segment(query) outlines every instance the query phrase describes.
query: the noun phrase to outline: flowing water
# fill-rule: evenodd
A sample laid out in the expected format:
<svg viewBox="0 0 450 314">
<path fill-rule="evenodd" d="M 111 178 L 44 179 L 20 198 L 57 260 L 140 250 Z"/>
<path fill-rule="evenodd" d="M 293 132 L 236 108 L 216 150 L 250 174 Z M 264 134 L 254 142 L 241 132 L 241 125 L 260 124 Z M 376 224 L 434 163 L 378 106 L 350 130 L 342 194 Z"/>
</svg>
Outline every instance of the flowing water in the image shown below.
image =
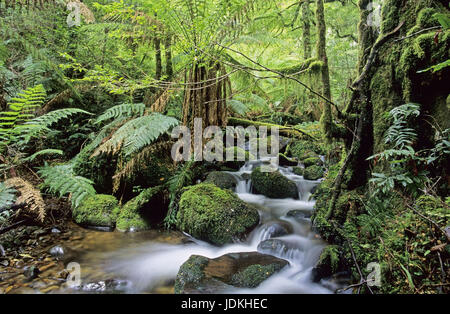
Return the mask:
<svg viewBox="0 0 450 314">
<path fill-rule="evenodd" d="M 258 251 L 288 260 L 290 264 L 278 273 L 272 276 L 255 289 L 235 289 L 224 292 L 235 293 L 331 293 L 338 287 L 331 282 L 313 283 L 311 279 L 312 270 L 326 244 L 311 229 L 310 217 L 315 201 L 310 199 L 312 191 L 320 181 L 306 181 L 303 177 L 294 174 L 291 168 L 279 167 L 279 172 L 297 184 L 299 193 L 299 199 L 272 199 L 252 193 L 250 174 L 253 169 L 266 161 L 247 162 L 238 172 L 229 172 L 237 181 L 236 193 L 239 198 L 257 207 L 261 217 L 259 226 L 249 234 L 245 242 L 226 245 L 222 247 L 217 247 L 204 242 L 191 238 L 187 235 L 188 241 L 180 241 L 180 237 L 173 243 L 168 243 L 154 235 L 151 240 L 145 234 L 132 236 L 130 241 L 126 237 L 122 237 L 120 242 L 115 242 L 116 247 L 105 250 L 92 250 L 80 257 L 80 262 L 83 282 L 100 280 L 100 276 L 108 276 L 117 279 L 114 289 L 124 293 L 172 292 L 174 280 L 181 265 L 193 254 L 214 258 L 229 253 Z M 282 244 L 270 249 L 264 249 L 257 246 L 263 241 L 271 238 Z M 295 218 L 286 214 L 293 210 L 299 210 L 306 218 Z M 276 237 L 279 226 L 284 226 L 285 230 L 289 230 L 288 234 Z M 84 286 L 88 291 L 90 286 Z"/>
</svg>

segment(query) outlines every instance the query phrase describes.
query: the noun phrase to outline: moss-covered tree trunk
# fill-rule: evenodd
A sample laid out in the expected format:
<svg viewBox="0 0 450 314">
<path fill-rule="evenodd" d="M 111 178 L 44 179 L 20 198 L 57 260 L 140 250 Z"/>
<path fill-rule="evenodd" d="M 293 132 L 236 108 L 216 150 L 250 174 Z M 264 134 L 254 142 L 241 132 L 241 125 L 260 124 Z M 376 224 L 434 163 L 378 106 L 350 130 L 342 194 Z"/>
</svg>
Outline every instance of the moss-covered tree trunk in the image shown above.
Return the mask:
<svg viewBox="0 0 450 314">
<path fill-rule="evenodd" d="M 312 57 L 311 38 L 311 18 L 311 14 L 309 5 L 309 1 L 305 1 L 302 5 L 302 17 L 303 37 L 304 59 L 306 60 Z"/>
<path fill-rule="evenodd" d="M 324 0 L 316 0 L 316 14 L 317 36 L 317 58 L 322 62 L 321 69 L 322 94 L 326 99 L 331 100 L 331 92 L 329 71 L 328 60 L 326 49 L 326 28 L 324 6 Z M 332 122 L 332 117 L 331 106 L 329 102 L 320 99 L 320 106 L 322 110 L 322 115 L 321 120 L 326 137 L 330 139 L 331 138 Z"/>
</svg>

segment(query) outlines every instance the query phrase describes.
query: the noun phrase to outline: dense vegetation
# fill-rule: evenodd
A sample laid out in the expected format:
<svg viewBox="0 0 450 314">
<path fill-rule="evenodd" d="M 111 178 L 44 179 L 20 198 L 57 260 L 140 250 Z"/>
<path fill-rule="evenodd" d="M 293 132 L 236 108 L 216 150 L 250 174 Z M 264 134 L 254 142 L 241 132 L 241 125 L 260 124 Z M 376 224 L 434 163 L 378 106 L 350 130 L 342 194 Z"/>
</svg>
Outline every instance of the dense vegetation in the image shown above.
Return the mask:
<svg viewBox="0 0 450 314">
<path fill-rule="evenodd" d="M 316 201 L 312 221 L 314 229 L 331 245 L 324 248 L 316 269 L 322 278 L 348 271 L 354 293 L 449 293 L 450 281 L 450 162 L 450 84 L 450 8 L 445 0 L 384 1 L 310 0 L 293 1 L 229 0 L 129 0 L 113 1 L 1 0 L 0 11 L 0 249 L 17 250 L 16 244 L 7 242 L 7 234 L 23 224 L 45 226 L 72 220 L 81 225 L 131 231 L 154 229 L 177 229 L 218 245 L 236 240 L 258 223 L 257 211 L 237 198 L 231 191 L 236 185 L 232 178 L 216 171 L 237 170 L 244 162 L 173 161 L 171 130 L 180 124 L 194 128 L 194 118 L 203 118 L 202 130 L 209 126 L 279 126 L 282 144 L 279 156 L 281 164 L 294 167 L 293 171 L 309 180 L 324 179 L 313 194 Z M 277 172 L 265 174 L 258 169 L 251 174 L 254 190 L 273 198 L 297 197 L 296 185 Z M 368 285 L 366 264 L 380 263 L 383 281 L 380 287 Z M 68 2 L 80 8 L 80 24 L 68 26 Z"/>
</svg>

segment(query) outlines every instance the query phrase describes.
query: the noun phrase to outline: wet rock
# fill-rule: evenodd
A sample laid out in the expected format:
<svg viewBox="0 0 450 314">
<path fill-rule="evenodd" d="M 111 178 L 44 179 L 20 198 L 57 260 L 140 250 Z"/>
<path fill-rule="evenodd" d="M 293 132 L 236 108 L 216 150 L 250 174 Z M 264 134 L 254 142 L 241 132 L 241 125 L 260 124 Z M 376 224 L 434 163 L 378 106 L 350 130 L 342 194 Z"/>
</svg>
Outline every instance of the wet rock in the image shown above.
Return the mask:
<svg viewBox="0 0 450 314">
<path fill-rule="evenodd" d="M 62 233 L 61 232 L 58 228 L 52 228 L 51 231 L 51 233 L 56 234 Z"/>
<path fill-rule="evenodd" d="M 65 252 L 64 248 L 61 246 L 58 245 L 53 247 L 49 250 L 50 255 L 57 258 L 62 258 L 64 256 Z"/>
<path fill-rule="evenodd" d="M 285 215 L 288 217 L 294 218 L 297 222 L 303 222 L 305 218 L 306 219 L 309 218 L 312 216 L 312 212 L 307 210 L 291 210 Z"/>
<path fill-rule="evenodd" d="M 316 265 L 312 270 L 312 279 L 314 282 L 318 282 L 322 279 L 330 277 L 332 274 L 336 273 L 339 269 L 340 258 L 339 253 L 339 247 L 335 245 L 331 245 L 324 248 Z"/>
<path fill-rule="evenodd" d="M 288 179 L 281 174 L 277 171 L 273 172 L 262 172 L 260 167 L 259 167 L 252 171 L 251 178 L 253 187 L 256 193 L 264 195 L 270 198 L 298 198 L 298 191 L 296 183 Z"/>
<path fill-rule="evenodd" d="M 0 244 L 0 257 L 3 256 L 5 256 L 6 255 L 4 247 Z"/>
<path fill-rule="evenodd" d="M 237 182 L 235 178 L 232 174 L 225 172 L 215 171 L 210 173 L 209 173 L 207 177 L 206 178 L 205 183 L 210 183 L 214 184 L 220 188 L 225 189 L 234 190 L 237 184 Z"/>
<path fill-rule="evenodd" d="M 39 272 L 40 273 L 39 269 L 35 266 L 29 266 L 25 267 L 23 274 L 28 281 L 29 281 L 38 277 Z"/>
<path fill-rule="evenodd" d="M 322 167 L 321 166 L 313 165 L 306 168 L 305 169 L 304 174 L 304 178 L 307 180 L 317 180 L 323 177 L 324 175 L 324 171 Z"/>
<path fill-rule="evenodd" d="M 279 160 L 279 164 L 282 166 L 288 167 L 292 166 L 296 166 L 298 165 L 298 161 L 296 159 L 290 158 L 285 155 L 280 153 L 279 155 L 278 153 Z"/>
<path fill-rule="evenodd" d="M 286 222 L 282 221 L 275 221 L 265 224 L 262 228 L 264 229 L 265 237 L 266 238 L 270 238 L 283 236 L 292 233 L 292 228 L 290 224 Z"/>
<path fill-rule="evenodd" d="M 3 267 L 7 267 L 9 265 L 9 261 L 7 260 L 2 260 L 1 262 L 0 260 L 0 265 L 5 266 Z"/>
<path fill-rule="evenodd" d="M 107 279 L 109 280 L 88 283 L 83 285 L 79 287 L 80 290 L 91 293 L 96 293 L 107 292 L 109 293 L 122 291 L 127 286 L 127 282 L 125 281 L 113 279 Z"/>
<path fill-rule="evenodd" d="M 244 238 L 259 222 L 259 215 L 256 209 L 252 206 L 247 204 L 240 199 L 232 192 L 228 190 L 223 190 L 212 184 L 204 183 L 188 187 L 181 196 L 179 203 L 179 209 L 177 215 L 177 226 L 179 230 L 187 233 L 196 238 L 218 245 L 234 242 L 236 240 Z"/>
<path fill-rule="evenodd" d="M 259 243 L 257 248 L 258 252 L 265 253 L 273 253 L 284 254 L 288 252 L 289 248 L 287 244 L 283 241 L 279 239 L 269 239 L 263 241 Z"/>
<path fill-rule="evenodd" d="M 206 292 L 215 293 L 223 292 L 232 287 L 256 287 L 275 273 L 279 271 L 289 263 L 285 260 L 256 252 L 248 252 L 244 253 L 230 253 L 214 259 L 210 259 L 202 256 L 193 255 L 181 266 L 176 278 L 175 285 L 175 293 L 202 293 Z"/>
</svg>

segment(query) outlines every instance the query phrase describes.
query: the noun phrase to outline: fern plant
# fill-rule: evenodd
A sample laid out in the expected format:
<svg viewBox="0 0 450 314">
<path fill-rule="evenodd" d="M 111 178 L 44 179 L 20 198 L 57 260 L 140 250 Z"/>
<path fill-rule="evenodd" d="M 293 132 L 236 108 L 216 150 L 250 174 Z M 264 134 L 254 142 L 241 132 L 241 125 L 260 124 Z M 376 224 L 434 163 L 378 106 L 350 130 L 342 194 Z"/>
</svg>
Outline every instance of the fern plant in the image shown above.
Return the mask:
<svg viewBox="0 0 450 314">
<path fill-rule="evenodd" d="M 164 221 L 166 228 L 170 228 L 172 226 L 176 223 L 176 216 L 178 209 L 178 202 L 180 195 L 181 197 L 182 188 L 189 185 L 193 184 L 193 169 L 196 165 L 194 161 L 190 160 L 183 165 L 172 178 L 168 181 L 169 197 L 170 200 L 168 212 Z"/>
<path fill-rule="evenodd" d="M 9 206 L 13 204 L 14 204 L 16 197 L 16 193 L 17 191 L 12 187 L 8 185 L 4 182 L 0 182 L 0 208 Z"/>
<path fill-rule="evenodd" d="M 422 161 L 416 154 L 413 144 L 417 137 L 416 131 L 408 125 L 412 118 L 419 116 L 420 112 L 418 104 L 409 103 L 396 107 L 389 112 L 389 116 L 392 121 L 391 125 L 387 131 L 385 138 L 385 143 L 390 144 L 392 148 L 384 150 L 384 151 L 368 158 L 368 160 L 383 160 L 388 162 L 389 170 L 387 173 L 372 173 L 373 177 L 370 181 L 376 186 L 375 194 L 380 193 L 387 194 L 397 187 L 401 186 L 415 193 L 418 187 L 422 185 L 426 177 L 426 172 L 422 171 L 413 174 L 408 167 L 408 163 L 416 164 Z"/>
<path fill-rule="evenodd" d="M 48 188 L 50 192 L 54 193 L 62 197 L 68 195 L 71 201 L 73 207 L 78 207 L 85 198 L 95 194 L 96 192 L 93 186 L 93 182 L 86 178 L 74 174 L 72 162 L 67 164 L 51 166 L 46 165 L 39 170 L 38 173 L 44 180 L 44 187 Z"/>
<path fill-rule="evenodd" d="M 145 147 L 149 145 L 162 135 L 178 124 L 178 120 L 158 113 L 151 113 L 151 114 L 136 118 L 128 121 L 115 131 L 109 139 L 98 147 L 94 152 L 94 156 L 103 153 L 117 153 L 120 149 L 124 154 L 126 156 L 130 156 Z"/>
<path fill-rule="evenodd" d="M 0 170 L 5 171 L 16 167 L 25 162 L 34 160 L 38 156 L 42 156 L 48 154 L 62 154 L 62 150 L 44 149 L 39 151 L 27 157 L 23 150 L 31 140 L 38 138 L 46 133 L 51 131 L 51 125 L 71 116 L 75 114 L 91 114 L 83 110 L 75 108 L 69 108 L 52 111 L 39 117 L 35 117 L 36 110 L 42 106 L 46 97 L 46 93 L 42 85 L 39 85 L 25 89 L 9 102 L 9 110 L 0 113 L 0 154 L 3 158 L 3 162 L 0 166 Z"/>
</svg>

